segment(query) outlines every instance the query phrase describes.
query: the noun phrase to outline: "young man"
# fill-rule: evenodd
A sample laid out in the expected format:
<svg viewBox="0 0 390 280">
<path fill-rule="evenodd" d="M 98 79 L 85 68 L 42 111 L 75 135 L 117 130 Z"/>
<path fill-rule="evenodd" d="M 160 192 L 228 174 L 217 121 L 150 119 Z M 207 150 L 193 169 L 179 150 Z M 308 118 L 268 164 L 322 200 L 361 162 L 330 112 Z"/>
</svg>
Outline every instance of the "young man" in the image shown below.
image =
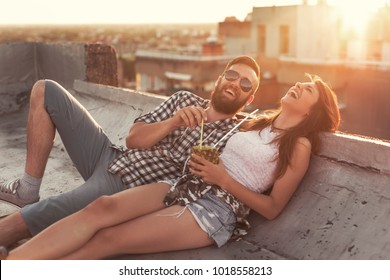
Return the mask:
<svg viewBox="0 0 390 280">
<path fill-rule="evenodd" d="M 18 241 L 35 235 L 53 223 L 79 210 L 100 196 L 113 194 L 132 187 L 167 179 L 178 177 L 182 171 L 192 146 L 198 143 L 200 136 L 199 125 L 205 120 L 203 136 L 211 135 L 204 144 L 214 144 L 236 125 L 234 118 L 235 114 L 252 101 L 260 82 L 260 67 L 251 57 L 239 56 L 228 63 L 222 75 L 218 78 L 210 100 L 205 100 L 189 92 L 181 91 L 174 94 L 153 111 L 135 120 L 126 138 L 126 149 L 113 145 L 103 131 L 84 108 L 67 91 L 54 81 L 38 81 L 34 86 L 31 93 L 27 132 L 27 155 L 24 175 L 20 179 L 0 185 L 0 199 L 24 208 L 0 221 L 0 245 L 8 246 Z M 70 157 L 86 183 L 69 192 L 39 201 L 39 188 L 57 129 Z M 223 148 L 224 142 L 218 147 Z"/>
</svg>

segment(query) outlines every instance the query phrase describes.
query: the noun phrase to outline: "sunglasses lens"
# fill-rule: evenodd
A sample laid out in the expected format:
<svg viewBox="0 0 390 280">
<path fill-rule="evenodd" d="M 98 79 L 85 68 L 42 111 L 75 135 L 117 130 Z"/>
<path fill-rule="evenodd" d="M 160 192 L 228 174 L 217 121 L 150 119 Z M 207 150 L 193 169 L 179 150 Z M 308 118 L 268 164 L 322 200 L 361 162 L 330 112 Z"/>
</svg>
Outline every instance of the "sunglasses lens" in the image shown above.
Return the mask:
<svg viewBox="0 0 390 280">
<path fill-rule="evenodd" d="M 225 79 L 229 81 L 234 81 L 240 78 L 240 74 L 236 71 L 234 70 L 226 70 L 224 74 Z M 242 78 L 240 81 L 240 86 L 242 91 L 247 92 L 249 92 L 251 89 L 252 91 L 252 84 L 250 80 L 246 78 Z"/>
<path fill-rule="evenodd" d="M 224 74 L 225 79 L 229 81 L 233 81 L 238 79 L 240 77 L 238 72 L 237 72 L 233 70 L 227 70 Z"/>
<path fill-rule="evenodd" d="M 241 89 L 245 92 L 250 92 L 248 91 L 252 90 L 252 85 L 249 79 L 245 78 L 243 78 L 242 80 L 241 78 L 240 85 Z"/>
</svg>

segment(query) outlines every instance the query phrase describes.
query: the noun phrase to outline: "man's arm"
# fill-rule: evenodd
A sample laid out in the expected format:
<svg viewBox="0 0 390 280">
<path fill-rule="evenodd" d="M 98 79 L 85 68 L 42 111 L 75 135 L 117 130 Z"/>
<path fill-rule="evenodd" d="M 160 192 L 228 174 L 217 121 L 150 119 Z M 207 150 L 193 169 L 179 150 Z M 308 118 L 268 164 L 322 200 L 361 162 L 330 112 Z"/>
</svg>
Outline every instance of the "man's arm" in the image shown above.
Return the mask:
<svg viewBox="0 0 390 280">
<path fill-rule="evenodd" d="M 136 123 L 131 127 L 127 136 L 126 137 L 126 144 L 127 148 L 150 148 L 156 144 L 165 137 L 172 131 L 177 128 L 181 126 L 193 127 L 196 125 L 201 125 L 202 118 L 206 120 L 206 114 L 205 110 L 201 107 L 189 106 L 181 109 L 176 112 L 173 117 L 163 120 L 159 122 L 152 123 L 140 122 Z"/>
</svg>

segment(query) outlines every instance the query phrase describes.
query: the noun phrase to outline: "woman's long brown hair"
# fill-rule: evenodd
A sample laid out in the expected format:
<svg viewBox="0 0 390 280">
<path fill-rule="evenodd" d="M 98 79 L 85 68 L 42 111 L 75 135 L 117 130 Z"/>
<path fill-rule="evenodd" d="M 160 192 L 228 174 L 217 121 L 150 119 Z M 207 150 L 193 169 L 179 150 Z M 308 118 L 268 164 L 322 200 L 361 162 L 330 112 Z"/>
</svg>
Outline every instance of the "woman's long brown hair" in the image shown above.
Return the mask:
<svg viewBox="0 0 390 280">
<path fill-rule="evenodd" d="M 282 176 L 286 171 L 289 164 L 290 164 L 293 151 L 298 138 L 305 137 L 311 142 L 313 153 L 317 153 L 320 145 L 319 136 L 320 132 L 333 132 L 338 129 L 340 122 L 340 115 L 337 103 L 337 96 L 333 91 L 320 77 L 306 74 L 316 86 L 319 92 L 319 98 L 317 103 L 313 105 L 307 117 L 300 123 L 296 126 L 282 132 L 273 142 L 277 143 L 279 148 L 279 153 L 275 177 L 278 178 Z M 266 111 L 264 115 L 250 121 L 243 127 L 246 130 L 261 130 L 268 126 L 272 125 L 273 121 L 281 114 L 281 106 L 278 109 Z"/>
</svg>

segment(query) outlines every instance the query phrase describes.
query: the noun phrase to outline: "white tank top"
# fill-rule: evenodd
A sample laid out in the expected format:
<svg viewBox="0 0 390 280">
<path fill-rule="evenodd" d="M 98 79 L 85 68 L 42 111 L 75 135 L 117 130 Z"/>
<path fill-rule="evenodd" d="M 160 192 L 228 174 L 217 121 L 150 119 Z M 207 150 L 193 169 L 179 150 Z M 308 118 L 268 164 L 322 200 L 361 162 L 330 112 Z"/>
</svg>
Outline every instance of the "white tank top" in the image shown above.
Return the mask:
<svg viewBox="0 0 390 280">
<path fill-rule="evenodd" d="M 271 131 L 271 127 L 265 127 L 259 134 L 259 131 L 239 132 L 233 135 L 228 141 L 225 148 L 220 156 L 227 171 L 234 179 L 253 191 L 261 193 L 271 187 L 274 182 L 274 174 L 277 164 L 278 148 L 276 144 L 271 142 L 277 135 L 277 133 Z"/>
</svg>

